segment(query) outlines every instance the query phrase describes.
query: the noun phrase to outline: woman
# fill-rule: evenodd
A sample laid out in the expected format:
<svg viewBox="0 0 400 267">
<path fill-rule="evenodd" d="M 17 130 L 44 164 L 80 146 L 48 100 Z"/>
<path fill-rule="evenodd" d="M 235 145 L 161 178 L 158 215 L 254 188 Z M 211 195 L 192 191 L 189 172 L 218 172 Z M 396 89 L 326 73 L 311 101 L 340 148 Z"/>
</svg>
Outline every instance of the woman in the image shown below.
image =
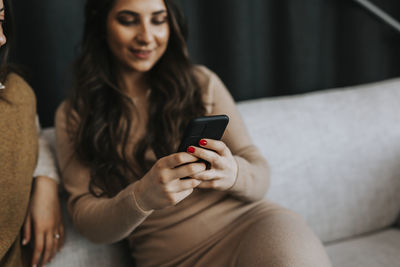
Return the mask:
<svg viewBox="0 0 400 267">
<path fill-rule="evenodd" d="M 85 25 L 81 53 L 76 63 L 76 84 L 71 95 L 58 109 L 56 119 L 57 152 L 64 184 L 69 194 L 68 206 L 75 225 L 81 233 L 94 242 L 111 243 L 127 238 L 130 244 L 137 266 L 330 266 L 329 261 L 320 242 L 297 215 L 273 203 L 263 200 L 269 182 L 267 164 L 251 141 L 232 99 L 225 87 L 216 75 L 204 67 L 192 65 L 188 58 L 181 16 L 173 2 L 168 0 L 87 0 L 85 10 Z M 201 115 L 228 114 L 230 122 L 222 141 L 203 139 L 198 146 L 188 148 L 188 152 L 176 153 L 183 130 L 190 119 Z M 209 169 L 198 158 L 210 162 Z"/>
<path fill-rule="evenodd" d="M 1 201 L 0 210 L 0 266 L 37 266 L 41 257 L 42 266 L 48 262 L 62 246 L 64 234 L 58 197 L 58 179 L 54 162 L 45 139 L 41 136 L 37 118 L 35 118 L 36 110 L 36 101 L 33 91 L 26 82 L 6 65 L 6 61 L 9 49 L 9 43 L 6 38 L 10 40 L 13 33 L 10 1 L 0 1 L 0 42 L 2 57 L 2 61 L 0 73 L 0 163 L 0 197 Z M 30 261 L 32 252 L 30 247 L 20 247 L 32 242 L 33 248 L 33 255 Z M 32 181 L 32 176 L 37 177 Z"/>
</svg>

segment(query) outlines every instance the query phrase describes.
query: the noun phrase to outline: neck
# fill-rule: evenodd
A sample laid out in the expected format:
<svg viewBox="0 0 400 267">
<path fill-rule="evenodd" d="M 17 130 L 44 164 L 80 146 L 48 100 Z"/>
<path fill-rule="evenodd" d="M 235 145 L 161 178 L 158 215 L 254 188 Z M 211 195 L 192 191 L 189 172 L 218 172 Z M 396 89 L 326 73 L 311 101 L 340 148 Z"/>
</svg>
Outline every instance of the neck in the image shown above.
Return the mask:
<svg viewBox="0 0 400 267">
<path fill-rule="evenodd" d="M 148 90 L 148 85 L 146 81 L 146 73 L 139 72 L 135 71 L 128 71 L 130 72 L 124 71 L 126 72 L 120 72 L 119 79 L 120 85 L 124 90 L 129 97 L 134 98 L 138 98 L 146 94 Z"/>
</svg>

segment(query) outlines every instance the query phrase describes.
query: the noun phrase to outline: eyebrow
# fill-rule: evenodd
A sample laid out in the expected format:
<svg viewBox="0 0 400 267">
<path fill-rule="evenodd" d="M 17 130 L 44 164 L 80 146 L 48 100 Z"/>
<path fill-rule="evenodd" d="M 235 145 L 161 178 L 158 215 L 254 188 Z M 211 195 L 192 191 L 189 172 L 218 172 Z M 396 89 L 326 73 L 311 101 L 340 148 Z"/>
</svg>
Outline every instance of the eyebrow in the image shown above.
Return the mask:
<svg viewBox="0 0 400 267">
<path fill-rule="evenodd" d="M 140 14 L 136 12 L 128 10 L 123 10 L 117 13 L 120 14 L 126 14 L 137 17 L 141 15 Z M 152 11 L 152 15 L 158 15 L 163 13 L 167 13 L 167 11 L 165 10 L 161 10 L 153 12 Z"/>
</svg>

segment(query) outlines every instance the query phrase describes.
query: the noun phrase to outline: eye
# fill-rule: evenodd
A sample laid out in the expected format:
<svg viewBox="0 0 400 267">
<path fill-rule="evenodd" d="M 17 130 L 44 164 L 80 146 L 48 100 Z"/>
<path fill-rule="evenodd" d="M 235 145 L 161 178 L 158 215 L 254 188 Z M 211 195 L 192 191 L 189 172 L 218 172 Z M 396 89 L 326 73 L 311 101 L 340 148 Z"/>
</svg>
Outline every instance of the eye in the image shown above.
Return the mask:
<svg viewBox="0 0 400 267">
<path fill-rule="evenodd" d="M 159 16 L 152 18 L 152 23 L 156 25 L 160 25 L 166 23 L 168 20 L 168 16 L 164 15 L 163 16 Z"/>
<path fill-rule="evenodd" d="M 135 18 L 130 16 L 130 17 L 125 16 L 121 16 L 117 18 L 118 22 L 123 25 L 127 26 L 137 24 L 139 23 L 139 19 Z"/>
</svg>

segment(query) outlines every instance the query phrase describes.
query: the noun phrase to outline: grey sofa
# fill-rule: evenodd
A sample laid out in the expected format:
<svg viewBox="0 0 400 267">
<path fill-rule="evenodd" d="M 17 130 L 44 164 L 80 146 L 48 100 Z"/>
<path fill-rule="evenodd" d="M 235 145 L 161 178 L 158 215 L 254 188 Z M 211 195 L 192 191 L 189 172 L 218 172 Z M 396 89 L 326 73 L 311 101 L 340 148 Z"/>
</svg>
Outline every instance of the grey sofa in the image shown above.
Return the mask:
<svg viewBox="0 0 400 267">
<path fill-rule="evenodd" d="M 348 88 L 334 89 L 301 95 L 255 100 L 238 103 L 238 107 L 253 139 L 270 163 L 272 172 L 272 185 L 266 197 L 294 210 L 303 216 L 325 245 L 334 267 L 367 267 L 400 266 L 400 229 L 395 226 L 400 210 L 400 78 L 377 83 Z M 97 266 L 129 266 L 133 265 L 124 243 L 109 245 L 95 245 L 86 240 L 75 231 L 69 218 L 65 215 L 67 229 L 65 246 L 49 266 Z M 46 129 L 46 136 L 54 142 L 53 129 Z"/>
</svg>

